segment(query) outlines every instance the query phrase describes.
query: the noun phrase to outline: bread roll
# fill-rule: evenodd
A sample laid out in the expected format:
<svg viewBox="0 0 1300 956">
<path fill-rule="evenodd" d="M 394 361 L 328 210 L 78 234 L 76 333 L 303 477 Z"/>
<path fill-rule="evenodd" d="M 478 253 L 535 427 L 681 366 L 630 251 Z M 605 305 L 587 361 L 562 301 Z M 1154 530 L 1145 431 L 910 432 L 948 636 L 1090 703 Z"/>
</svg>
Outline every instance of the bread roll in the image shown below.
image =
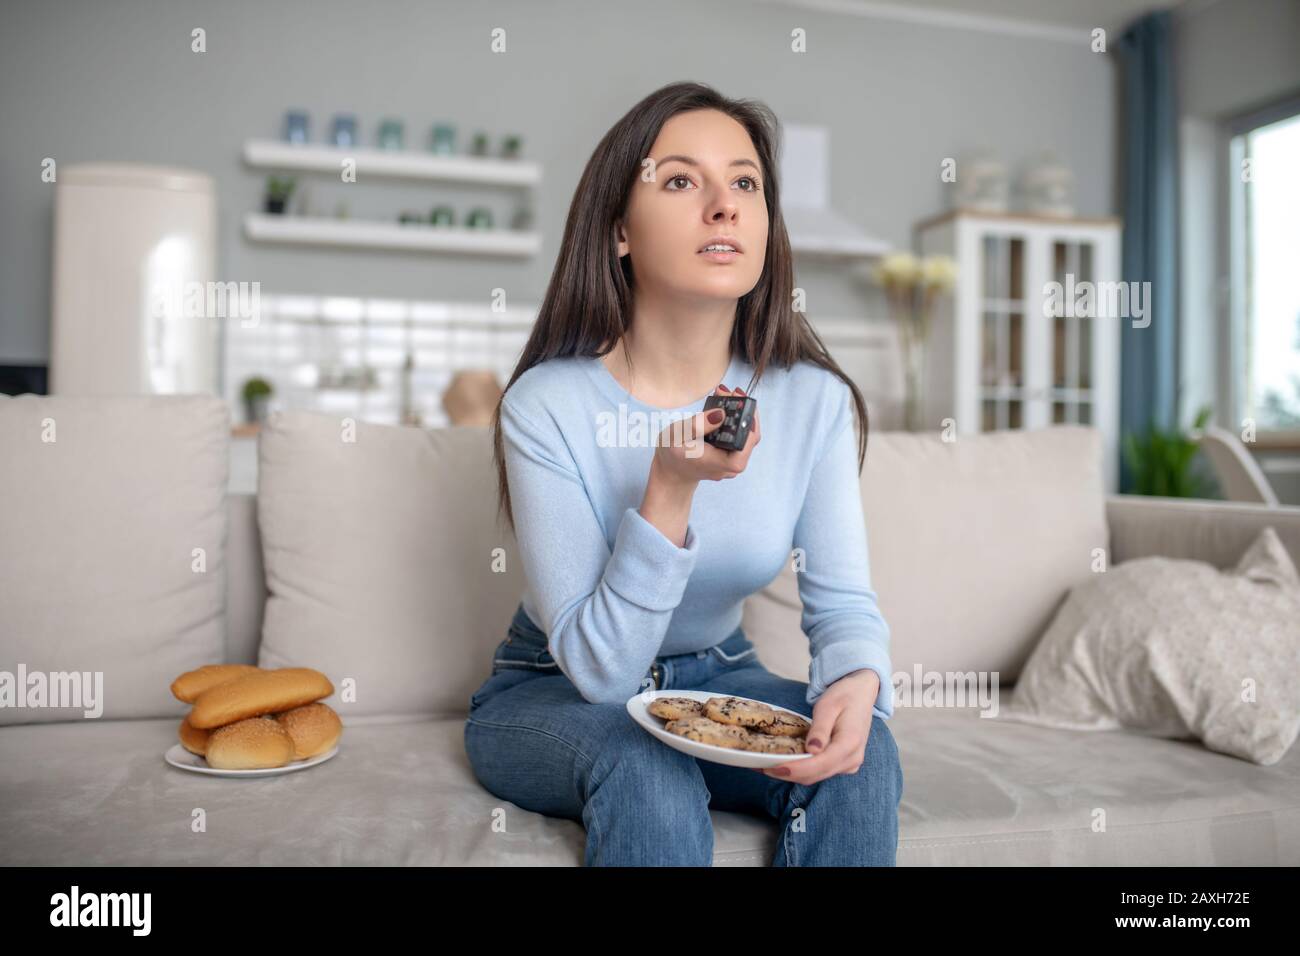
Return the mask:
<svg viewBox="0 0 1300 956">
<path fill-rule="evenodd" d="M 336 712 L 325 703 L 315 702 L 280 713 L 275 717 L 286 729 L 294 743 L 295 759 L 305 759 L 328 752 L 338 742 L 342 729 L 342 723 Z"/>
<path fill-rule="evenodd" d="M 180 675 L 171 685 L 171 691 L 176 698 L 187 703 L 193 703 L 200 694 L 212 687 L 247 674 L 257 672 L 259 668 L 251 665 L 229 664 L 206 665 Z"/>
<path fill-rule="evenodd" d="M 237 721 L 217 728 L 209 736 L 205 758 L 209 766 L 216 769 L 237 770 L 270 768 L 282 766 L 293 760 L 294 748 L 293 741 L 282 725 L 273 718 L 260 716 Z"/>
<path fill-rule="evenodd" d="M 252 717 L 282 712 L 330 696 L 335 689 L 323 673 L 310 668 L 283 668 L 272 670 L 260 670 L 210 688 L 198 696 L 189 717 L 190 723 L 198 729 L 211 729 Z"/>
<path fill-rule="evenodd" d="M 190 752 L 200 756 L 205 756 L 210 731 L 196 728 L 190 725 L 188 715 L 182 720 L 179 729 L 179 735 L 182 746 Z"/>
</svg>

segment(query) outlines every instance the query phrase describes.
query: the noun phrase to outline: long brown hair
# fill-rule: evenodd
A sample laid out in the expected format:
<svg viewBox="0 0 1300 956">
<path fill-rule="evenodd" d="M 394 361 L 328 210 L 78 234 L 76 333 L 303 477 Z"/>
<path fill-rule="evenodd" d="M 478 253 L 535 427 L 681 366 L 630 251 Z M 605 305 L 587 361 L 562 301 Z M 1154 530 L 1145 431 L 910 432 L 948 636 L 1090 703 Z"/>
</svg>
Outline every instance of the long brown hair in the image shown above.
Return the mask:
<svg viewBox="0 0 1300 956">
<path fill-rule="evenodd" d="M 790 245 L 780 206 L 777 162 L 781 128 L 772 110 L 758 101 L 729 99 L 705 84 L 683 81 L 659 88 L 630 109 L 602 138 L 589 159 L 574 193 L 552 277 L 533 328 L 505 391 L 528 369 L 551 358 L 573 355 L 595 357 L 607 355 L 630 326 L 634 287 L 631 257 L 618 257 L 616 224 L 624 215 L 634 183 L 664 123 L 677 113 L 710 108 L 730 116 L 747 129 L 761 164 L 769 224 L 764 270 L 754 288 L 738 300 L 730 350 L 756 369 L 753 380 L 744 387 L 748 393 L 770 363 L 785 369 L 803 359 L 828 370 L 849 385 L 858 421 L 858 468 L 860 474 L 865 459 L 868 425 L 866 404 L 858 388 L 831 357 L 804 313 L 793 310 L 794 273 Z M 499 509 L 514 527 L 501 430 L 501 405 L 498 401 L 493 420 L 494 460 L 498 476 Z"/>
</svg>

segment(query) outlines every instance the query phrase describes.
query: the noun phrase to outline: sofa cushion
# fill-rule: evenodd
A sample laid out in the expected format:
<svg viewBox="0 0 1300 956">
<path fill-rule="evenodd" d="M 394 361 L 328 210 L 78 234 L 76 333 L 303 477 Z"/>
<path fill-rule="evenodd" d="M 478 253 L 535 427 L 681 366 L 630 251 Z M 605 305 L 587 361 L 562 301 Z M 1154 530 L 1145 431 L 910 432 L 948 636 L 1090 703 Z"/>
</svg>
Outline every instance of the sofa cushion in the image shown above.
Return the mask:
<svg viewBox="0 0 1300 956">
<path fill-rule="evenodd" d="M 513 536 L 497 517 L 490 431 L 471 426 L 432 430 L 357 422 L 323 413 L 292 410 L 273 414 L 262 430 L 259 450 L 258 521 L 268 588 L 259 658 L 262 667 L 306 666 L 325 672 L 337 689 L 327 701 L 344 719 L 359 714 L 420 715 L 466 713 L 470 695 L 490 674 L 492 649 L 504 638 L 524 587 Z"/>
<path fill-rule="evenodd" d="M 175 769 L 161 758 L 178 737 L 176 721 L 106 721 L 0 728 L 0 865 L 582 865 L 585 834 L 580 822 L 531 813 L 486 791 L 475 779 L 464 752 L 462 717 L 393 722 L 357 717 L 347 723 L 337 757 L 307 771 L 249 780 L 210 777 Z M 905 777 L 899 815 L 898 865 L 1300 865 L 1300 748 L 1266 768 L 1191 745 L 1117 731 L 1095 734 L 1047 729 L 979 716 L 977 709 L 898 707 L 891 721 Z M 713 810 L 715 865 L 769 865 L 776 850 L 776 822 L 753 815 Z M 206 833 L 190 832 L 195 807 L 205 810 Z M 504 832 L 492 824 L 504 812 Z"/>
<path fill-rule="evenodd" d="M 223 660 L 226 494 L 230 422 L 226 404 L 215 396 L 187 395 L 90 397 L 27 395 L 0 398 L 0 659 L 0 672 L 26 672 L 28 687 L 9 687 L 31 703 L 38 683 L 77 691 L 75 685 L 50 675 L 80 673 L 84 686 L 73 698 L 102 685 L 102 718 L 178 717 L 186 708 L 168 690 L 173 679 L 184 671 Z M 0 724 L 84 719 L 87 707 L 13 706 L 0 704 Z"/>
<path fill-rule="evenodd" d="M 536 814 L 496 797 L 477 782 L 463 750 L 464 718 L 402 719 L 365 717 L 348 719 L 336 757 L 298 773 L 250 779 L 212 777 L 173 768 L 162 757 L 177 740 L 177 721 L 117 721 L 0 729 L 0 818 L 0 865 L 122 866 L 127 865 L 270 865 L 581 866 L 586 835 L 580 822 Z M 715 865 L 753 865 L 767 862 L 775 851 L 775 823 L 742 814 L 714 811 Z M 194 807 L 204 809 L 207 830 L 198 834 L 190 832 Z M 503 818 L 504 832 L 493 825 Z"/>
<path fill-rule="evenodd" d="M 1151 556 L 1120 564 L 1073 589 L 1031 657 L 1005 715 L 1038 725 L 1086 730 L 1128 729 L 1163 737 L 1200 739 L 1210 749 L 1267 765 L 1278 761 L 1300 734 L 1300 577 L 1272 527 L 1264 528 L 1233 569 L 1223 572 L 1204 562 Z"/>
<path fill-rule="evenodd" d="M 1300 747 L 1269 768 L 1211 751 L 1196 742 L 1173 741 L 1122 731 L 1094 733 L 1044 728 L 1006 720 L 1004 713 L 988 718 L 975 708 L 901 706 L 891 720 L 904 773 L 904 790 L 900 806 L 899 865 L 969 866 L 1294 866 L 1300 863 Z"/>
<path fill-rule="evenodd" d="M 890 631 L 893 671 L 999 671 L 1002 682 L 1013 682 L 1070 587 L 1090 577 L 1095 550 L 1108 548 L 1100 430 L 1090 426 L 1061 425 L 1023 431 L 1013 430 L 959 436 L 950 443 L 931 433 L 884 432 L 870 434 L 861 480 L 873 588 Z M 796 574 L 788 563 L 773 582 L 747 600 L 742 624 L 767 668 L 793 679 L 808 680 L 808 642 L 801 632 Z"/>
</svg>

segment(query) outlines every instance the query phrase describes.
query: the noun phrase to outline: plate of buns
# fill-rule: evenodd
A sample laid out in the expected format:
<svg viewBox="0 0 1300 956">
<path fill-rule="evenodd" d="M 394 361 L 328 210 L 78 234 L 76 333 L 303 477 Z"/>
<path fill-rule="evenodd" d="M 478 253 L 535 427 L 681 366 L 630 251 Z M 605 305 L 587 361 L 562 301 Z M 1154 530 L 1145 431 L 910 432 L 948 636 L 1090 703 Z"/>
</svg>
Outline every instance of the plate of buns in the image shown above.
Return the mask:
<svg viewBox="0 0 1300 956">
<path fill-rule="evenodd" d="M 322 701 L 335 692 L 332 683 L 319 671 L 309 668 L 264 669 L 250 665 L 207 665 L 180 675 L 171 685 L 172 694 L 192 707 L 179 726 L 179 741 L 164 754 L 166 762 L 181 769 L 223 776 L 265 776 L 305 769 L 335 756 L 343 726 L 337 713 Z"/>
<path fill-rule="evenodd" d="M 628 712 L 637 723 L 669 746 L 698 758 L 737 767 L 766 768 L 811 756 L 804 745 L 812 723 L 808 718 L 791 710 L 748 698 L 716 694 L 708 690 L 670 690 L 641 692 L 627 701 Z"/>
</svg>

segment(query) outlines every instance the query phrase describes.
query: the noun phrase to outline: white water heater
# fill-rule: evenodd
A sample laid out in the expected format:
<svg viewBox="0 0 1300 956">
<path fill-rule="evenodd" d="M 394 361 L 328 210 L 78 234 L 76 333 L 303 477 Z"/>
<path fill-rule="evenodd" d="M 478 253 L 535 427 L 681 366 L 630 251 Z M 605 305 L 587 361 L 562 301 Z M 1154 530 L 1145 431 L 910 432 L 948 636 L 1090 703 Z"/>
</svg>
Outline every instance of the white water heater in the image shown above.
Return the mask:
<svg viewBox="0 0 1300 956">
<path fill-rule="evenodd" d="M 216 193 L 212 176 L 186 169 L 123 163 L 89 163 L 58 167 L 54 209 L 52 306 L 49 393 L 78 395 L 217 393 L 221 315 L 209 315 L 215 269 Z"/>
</svg>

